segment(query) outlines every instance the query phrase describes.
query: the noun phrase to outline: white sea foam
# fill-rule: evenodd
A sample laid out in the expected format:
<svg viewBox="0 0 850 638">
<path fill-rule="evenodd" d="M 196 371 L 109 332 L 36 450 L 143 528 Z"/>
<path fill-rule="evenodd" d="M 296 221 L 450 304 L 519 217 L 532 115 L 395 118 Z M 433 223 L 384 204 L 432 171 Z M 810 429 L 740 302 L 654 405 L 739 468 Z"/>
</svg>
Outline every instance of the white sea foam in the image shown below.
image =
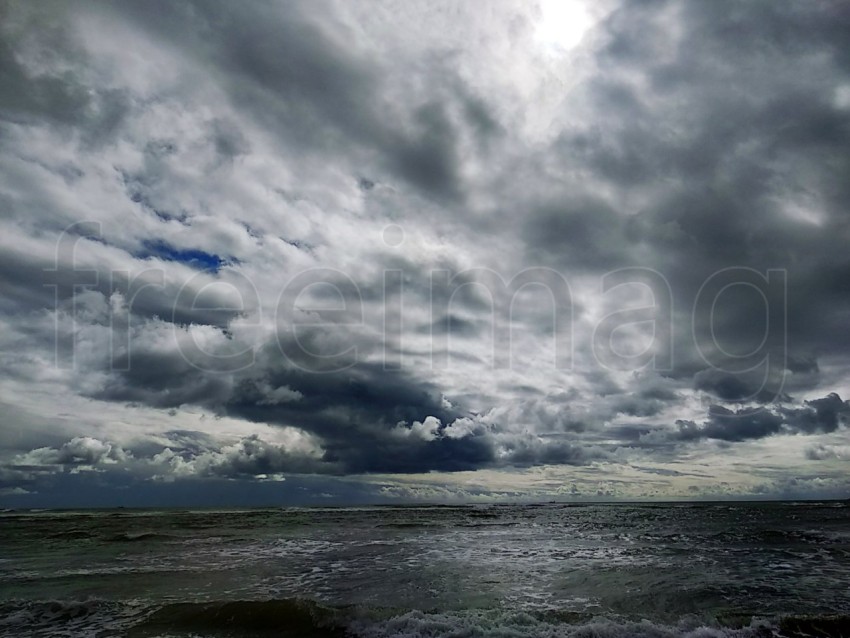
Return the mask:
<svg viewBox="0 0 850 638">
<path fill-rule="evenodd" d="M 542 636 L 554 638 L 754 638 L 770 633 L 770 626 L 764 621 L 754 620 L 749 626 L 738 628 L 705 625 L 696 619 L 685 619 L 674 625 L 657 624 L 646 620 L 635 622 L 623 622 L 601 617 L 578 623 L 560 622 L 556 619 L 550 620 L 526 613 L 475 610 L 466 612 L 448 613 L 428 613 L 413 611 L 381 622 L 355 621 L 349 629 L 360 638 L 474 638 L 536 638 Z"/>
</svg>

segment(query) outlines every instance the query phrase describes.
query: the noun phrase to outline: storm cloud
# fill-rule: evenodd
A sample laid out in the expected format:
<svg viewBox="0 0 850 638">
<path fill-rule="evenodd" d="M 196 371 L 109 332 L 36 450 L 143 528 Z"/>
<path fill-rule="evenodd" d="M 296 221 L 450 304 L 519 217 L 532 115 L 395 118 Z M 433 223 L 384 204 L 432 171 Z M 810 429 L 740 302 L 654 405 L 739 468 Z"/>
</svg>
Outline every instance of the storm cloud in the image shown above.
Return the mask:
<svg viewBox="0 0 850 638">
<path fill-rule="evenodd" d="M 421 480 L 426 494 L 475 483 L 475 492 L 571 498 L 569 485 L 586 484 L 611 497 L 689 497 L 684 478 L 700 480 L 699 494 L 769 496 L 802 475 L 839 481 L 848 443 L 850 356 L 850 217 L 850 10 L 839 0 L 814 3 L 569 0 L 569 14 L 589 25 L 577 42 L 560 37 L 555 18 L 534 0 L 481 4 L 452 2 L 258 2 L 243 8 L 228 2 L 9 2 L 0 6 L 0 402 L 7 407 L 0 431 L 0 494 L 12 504 L 65 502 L 64 479 L 95 496 L 112 482 L 146 495 L 163 483 L 191 485 L 194 495 L 225 480 L 243 487 L 303 480 L 319 493 L 358 494 L 359 499 L 417 491 L 392 482 Z"/>
</svg>

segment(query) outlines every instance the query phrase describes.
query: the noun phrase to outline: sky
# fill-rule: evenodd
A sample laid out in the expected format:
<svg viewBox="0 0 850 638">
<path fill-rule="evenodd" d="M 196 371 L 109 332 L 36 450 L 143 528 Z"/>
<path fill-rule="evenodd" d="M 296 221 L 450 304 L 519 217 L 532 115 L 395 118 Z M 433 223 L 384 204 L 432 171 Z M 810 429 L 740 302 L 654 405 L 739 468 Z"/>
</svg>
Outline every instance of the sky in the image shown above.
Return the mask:
<svg viewBox="0 0 850 638">
<path fill-rule="evenodd" d="M 840 1 L 491 0 L 480 2 L 406 0 L 5 2 L 0 7 L 0 502 L 5 507 L 310 504 L 651 499 L 847 498 L 850 494 L 850 66 L 850 5 Z"/>
</svg>

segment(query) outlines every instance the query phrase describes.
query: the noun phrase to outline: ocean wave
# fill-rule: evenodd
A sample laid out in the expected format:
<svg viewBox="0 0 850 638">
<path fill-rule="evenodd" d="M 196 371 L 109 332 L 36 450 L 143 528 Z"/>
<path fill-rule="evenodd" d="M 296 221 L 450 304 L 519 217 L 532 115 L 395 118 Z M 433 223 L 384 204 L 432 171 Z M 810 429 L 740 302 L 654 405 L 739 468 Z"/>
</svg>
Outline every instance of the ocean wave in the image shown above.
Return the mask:
<svg viewBox="0 0 850 638">
<path fill-rule="evenodd" d="M 133 628 L 129 635 L 142 637 L 176 633 L 192 635 L 273 636 L 288 638 L 346 638 L 346 625 L 340 611 L 305 599 L 294 598 L 262 601 L 237 601 L 198 603 L 176 603 L 167 605 L 157 610 Z"/>
<path fill-rule="evenodd" d="M 67 540 L 76 540 L 95 539 L 99 537 L 96 532 L 91 530 L 77 529 L 71 529 L 53 533 L 46 536 L 50 539 Z"/>
<path fill-rule="evenodd" d="M 163 636 L 254 638 L 275 636 L 281 638 L 558 638 L 840 638 L 850 635 L 850 616 L 813 616 L 702 618 L 690 616 L 668 624 L 643 620 L 603 617 L 584 612 L 550 610 L 526 611 L 499 609 L 474 609 L 463 611 L 432 611 L 367 608 L 360 606 L 332 607 L 303 597 L 266 600 L 246 600 L 168 603 L 161 605 L 145 604 L 139 601 L 121 602 L 101 600 L 73 601 L 16 601 L 0 603 L 0 636 L 23 638 L 30 636 L 126 636 L 130 638 L 151 638 Z"/>
<path fill-rule="evenodd" d="M 728 627 L 685 621 L 673 626 L 654 623 L 647 620 L 635 621 L 622 621 L 601 617 L 582 620 L 578 614 L 557 614 L 550 612 L 543 614 L 477 611 L 462 613 L 428 613 L 413 611 L 382 622 L 353 623 L 351 630 L 359 638 L 445 638 L 462 636 L 466 638 L 533 638 L 544 636 L 551 638 L 759 638 L 775 636 L 772 625 L 755 623 L 745 627 Z"/>
<path fill-rule="evenodd" d="M 0 603 L 0 636 L 12 638 L 44 637 L 59 638 L 99 638 L 103 636 L 123 635 L 122 630 L 133 626 L 146 612 L 148 607 L 141 603 L 133 601 L 118 602 L 99 599 L 90 599 L 79 601 L 8 601 Z"/>
<path fill-rule="evenodd" d="M 123 532 L 104 539 L 108 542 L 129 542 L 150 541 L 161 540 L 163 541 L 181 539 L 176 535 L 158 532 Z"/>
</svg>

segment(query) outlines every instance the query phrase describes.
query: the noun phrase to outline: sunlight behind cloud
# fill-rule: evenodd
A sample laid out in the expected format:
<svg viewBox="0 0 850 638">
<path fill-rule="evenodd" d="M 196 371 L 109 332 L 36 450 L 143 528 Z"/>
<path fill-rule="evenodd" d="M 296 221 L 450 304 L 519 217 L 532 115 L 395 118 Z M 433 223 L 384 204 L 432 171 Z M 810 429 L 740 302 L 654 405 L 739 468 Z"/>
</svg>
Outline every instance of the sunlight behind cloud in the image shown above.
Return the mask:
<svg viewBox="0 0 850 638">
<path fill-rule="evenodd" d="M 581 0 L 541 0 L 540 5 L 541 18 L 537 28 L 537 37 L 547 50 L 554 53 L 564 53 L 576 47 L 593 24 L 593 20 L 587 8 Z"/>
</svg>

